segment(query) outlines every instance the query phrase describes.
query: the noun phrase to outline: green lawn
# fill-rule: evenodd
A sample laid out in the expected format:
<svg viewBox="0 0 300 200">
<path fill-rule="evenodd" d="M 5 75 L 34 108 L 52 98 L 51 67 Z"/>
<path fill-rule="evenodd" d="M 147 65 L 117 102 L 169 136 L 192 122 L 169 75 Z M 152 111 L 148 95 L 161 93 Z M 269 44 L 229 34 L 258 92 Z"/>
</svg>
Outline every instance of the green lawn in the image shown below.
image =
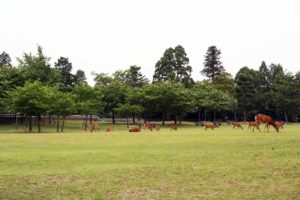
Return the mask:
<svg viewBox="0 0 300 200">
<path fill-rule="evenodd" d="M 253 133 L 246 127 L 242 130 L 234 129 L 229 126 L 223 126 L 214 130 L 204 130 L 191 124 L 180 127 L 177 132 L 164 128 L 159 132 L 128 133 L 124 125 L 118 125 L 113 133 L 104 133 L 104 127 L 97 133 L 84 133 L 76 122 L 67 123 L 66 133 L 51 133 L 54 129 L 44 128 L 45 133 L 23 133 L 22 127 L 18 130 L 22 132 L 17 134 L 13 126 L 5 125 L 0 125 L 0 199 L 300 199 L 300 125 L 287 125 L 280 133 L 276 133 L 271 127 L 271 133 Z"/>
</svg>

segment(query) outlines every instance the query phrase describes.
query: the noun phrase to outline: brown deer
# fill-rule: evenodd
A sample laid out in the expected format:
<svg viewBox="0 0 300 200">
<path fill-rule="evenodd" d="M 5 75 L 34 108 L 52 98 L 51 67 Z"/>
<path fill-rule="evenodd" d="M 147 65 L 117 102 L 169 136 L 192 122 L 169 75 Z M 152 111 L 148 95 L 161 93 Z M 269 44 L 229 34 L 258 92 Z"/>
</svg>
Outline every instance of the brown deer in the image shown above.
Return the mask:
<svg viewBox="0 0 300 200">
<path fill-rule="evenodd" d="M 129 132 L 140 132 L 141 130 L 141 126 L 143 125 L 139 125 L 139 127 L 134 127 L 129 129 Z"/>
<path fill-rule="evenodd" d="M 259 131 L 260 133 L 261 131 L 259 127 L 259 122 L 251 121 L 253 122 L 248 122 L 248 127 L 250 130 L 252 126 L 253 127 L 253 131 L 254 133 L 254 128 L 257 128 Z"/>
<path fill-rule="evenodd" d="M 280 128 L 283 129 L 283 125 L 286 124 L 282 121 L 275 121 L 275 123 L 279 129 Z"/>
<path fill-rule="evenodd" d="M 262 114 L 257 114 L 255 117 L 255 121 L 259 123 L 265 123 L 266 125 L 264 129 L 264 133 L 266 128 L 267 128 L 267 132 L 269 132 L 268 126 L 271 125 L 274 127 L 277 132 L 279 132 L 279 130 L 278 126 L 274 121 L 271 116 L 266 115 Z"/>
<path fill-rule="evenodd" d="M 242 124 L 239 122 L 232 122 L 233 128 L 235 128 L 235 127 L 243 129 Z"/>
<path fill-rule="evenodd" d="M 93 131 L 97 132 L 95 131 L 99 131 L 100 127 L 100 125 L 96 123 L 92 123 L 90 127 L 90 132 L 92 133 Z"/>
<path fill-rule="evenodd" d="M 160 125 L 155 125 L 155 129 L 156 131 L 160 131 Z"/>
<path fill-rule="evenodd" d="M 177 125 L 175 124 L 171 124 L 170 127 L 171 132 L 173 130 L 177 131 Z"/>
<path fill-rule="evenodd" d="M 152 131 L 152 129 L 153 125 L 147 123 L 145 124 L 144 125 L 144 130 L 148 130 Z"/>
<path fill-rule="evenodd" d="M 218 128 L 218 125 L 212 124 L 204 124 L 205 130 L 207 130 L 209 128 L 213 130 L 215 129 L 213 128 Z"/>
<path fill-rule="evenodd" d="M 113 132 L 113 126 L 111 125 L 112 126 L 108 126 L 106 130 L 106 132 Z"/>
</svg>

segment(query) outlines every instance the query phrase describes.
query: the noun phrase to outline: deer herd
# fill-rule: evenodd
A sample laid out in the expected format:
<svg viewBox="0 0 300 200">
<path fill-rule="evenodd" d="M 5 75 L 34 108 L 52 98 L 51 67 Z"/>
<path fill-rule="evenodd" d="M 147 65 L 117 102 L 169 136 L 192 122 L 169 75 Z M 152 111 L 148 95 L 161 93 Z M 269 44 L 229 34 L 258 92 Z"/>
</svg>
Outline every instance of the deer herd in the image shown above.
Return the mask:
<svg viewBox="0 0 300 200">
<path fill-rule="evenodd" d="M 231 124 L 235 130 L 235 128 L 244 129 L 242 125 L 248 125 L 248 129 L 252 129 L 253 127 L 253 133 L 255 129 L 261 132 L 260 125 L 261 124 L 265 124 L 264 131 L 264 133 L 266 128 L 268 133 L 269 131 L 269 126 L 273 126 L 277 132 L 279 132 L 279 128 L 283 129 L 284 122 L 280 121 L 276 121 L 271 118 L 270 116 L 262 114 L 257 114 L 255 117 L 255 121 L 245 122 L 232 122 Z M 156 124 L 146 123 L 133 127 L 129 127 L 128 130 L 130 132 L 141 132 L 142 130 L 147 131 L 160 131 L 160 125 Z M 99 131 L 100 127 L 100 124 L 96 123 L 91 123 L 90 128 L 90 133 Z M 204 126 L 204 130 L 210 129 L 214 130 L 214 128 L 218 128 L 220 127 L 216 124 L 210 123 L 204 123 L 203 126 Z M 177 124 L 172 124 L 168 126 L 170 127 L 171 132 L 172 130 L 177 131 Z M 106 128 L 106 132 L 113 132 L 114 127 L 112 126 L 114 125 L 110 125 Z"/>
</svg>

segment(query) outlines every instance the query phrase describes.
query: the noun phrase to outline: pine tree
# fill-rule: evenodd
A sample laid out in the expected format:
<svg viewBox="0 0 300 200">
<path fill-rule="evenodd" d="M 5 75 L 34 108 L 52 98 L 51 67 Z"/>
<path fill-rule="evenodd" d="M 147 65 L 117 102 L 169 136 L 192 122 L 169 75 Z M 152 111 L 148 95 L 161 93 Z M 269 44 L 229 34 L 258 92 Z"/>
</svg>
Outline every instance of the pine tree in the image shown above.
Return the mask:
<svg viewBox="0 0 300 200">
<path fill-rule="evenodd" d="M 220 62 L 221 55 L 221 51 L 215 46 L 210 46 L 207 51 L 205 56 L 204 65 L 204 69 L 200 72 L 205 76 L 207 77 L 210 78 L 208 79 L 213 81 L 215 77 L 219 75 L 224 69 L 224 68 L 221 61 Z"/>
</svg>

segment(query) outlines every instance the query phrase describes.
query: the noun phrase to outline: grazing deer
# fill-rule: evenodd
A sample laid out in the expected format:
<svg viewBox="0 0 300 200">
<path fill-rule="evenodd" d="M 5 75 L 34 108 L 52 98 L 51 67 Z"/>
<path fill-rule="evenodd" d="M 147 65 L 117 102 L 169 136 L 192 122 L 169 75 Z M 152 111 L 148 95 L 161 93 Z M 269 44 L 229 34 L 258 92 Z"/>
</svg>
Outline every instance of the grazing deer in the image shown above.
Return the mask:
<svg viewBox="0 0 300 200">
<path fill-rule="evenodd" d="M 213 130 L 215 129 L 213 128 L 218 128 L 218 125 L 212 124 L 204 124 L 205 130 L 207 130 L 209 128 Z"/>
<path fill-rule="evenodd" d="M 283 129 L 283 125 L 286 124 L 282 121 L 275 121 L 275 123 L 279 129 L 280 128 Z"/>
<path fill-rule="evenodd" d="M 233 128 L 235 128 L 235 127 L 243 129 L 242 124 L 239 122 L 232 122 Z"/>
<path fill-rule="evenodd" d="M 96 123 L 92 123 L 90 127 L 90 132 L 92 133 L 93 131 L 97 132 L 95 131 L 99 131 L 100 127 L 100 125 Z"/>
<path fill-rule="evenodd" d="M 141 125 L 139 125 L 139 127 L 130 128 L 129 131 L 130 132 L 140 132 L 141 130 Z"/>
<path fill-rule="evenodd" d="M 106 132 L 113 132 L 113 126 L 111 125 L 112 126 L 108 126 L 106 130 Z"/>
<path fill-rule="evenodd" d="M 175 124 L 171 124 L 170 127 L 171 132 L 173 130 L 177 131 L 177 125 Z"/>
<path fill-rule="evenodd" d="M 250 122 L 248 122 L 248 127 L 250 130 L 252 126 L 253 127 L 253 131 L 254 133 L 254 128 L 257 128 L 259 131 L 260 133 L 261 131 L 259 127 L 259 122 L 254 122 L 256 121 L 252 122 L 254 121 Z"/>
<path fill-rule="evenodd" d="M 255 117 L 255 121 L 259 123 L 265 123 L 266 125 L 264 129 L 264 133 L 266 128 L 267 128 L 267 132 L 269 132 L 268 126 L 271 125 L 274 127 L 277 132 L 279 132 L 279 130 L 278 126 L 270 116 L 261 114 L 257 114 Z"/>
</svg>

